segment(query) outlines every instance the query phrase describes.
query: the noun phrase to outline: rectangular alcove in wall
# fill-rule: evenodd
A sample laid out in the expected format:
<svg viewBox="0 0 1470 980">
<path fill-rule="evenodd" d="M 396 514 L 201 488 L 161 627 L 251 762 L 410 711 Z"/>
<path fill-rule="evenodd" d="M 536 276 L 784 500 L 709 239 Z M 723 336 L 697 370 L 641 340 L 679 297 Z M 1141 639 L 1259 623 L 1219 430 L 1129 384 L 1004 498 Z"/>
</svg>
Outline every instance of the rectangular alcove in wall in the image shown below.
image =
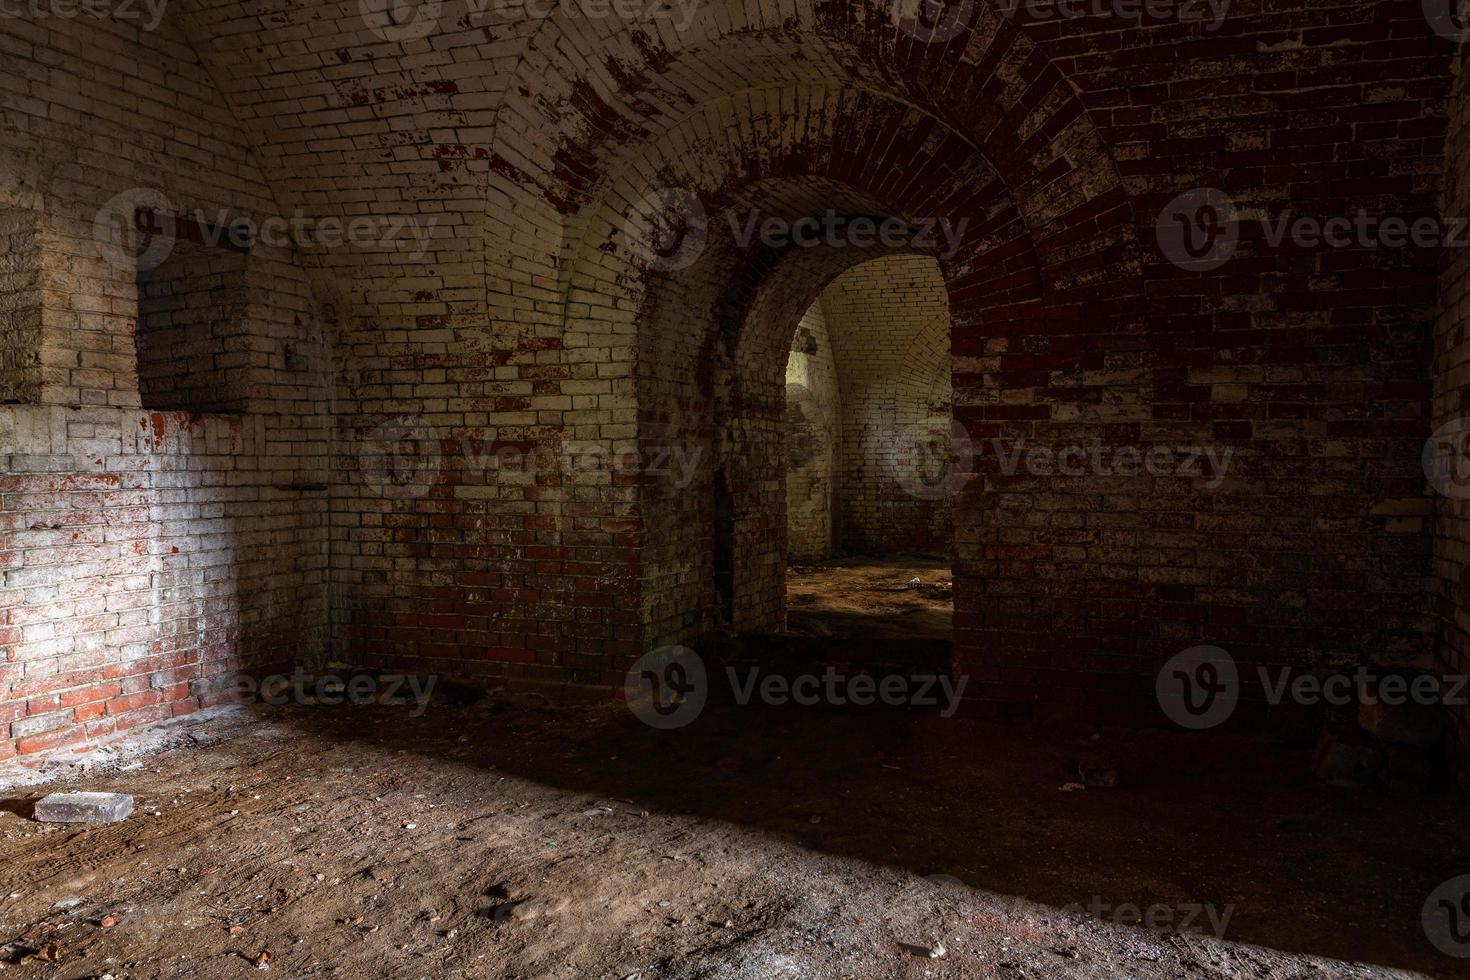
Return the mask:
<svg viewBox="0 0 1470 980">
<path fill-rule="evenodd" d="M 39 223 L 35 212 L 27 208 L 0 207 L 0 403 L 35 403 L 39 401 L 42 377 L 40 355 L 42 332 L 42 255 L 39 237 Z"/>
<path fill-rule="evenodd" d="M 252 356 L 246 283 L 247 250 L 237 245 L 228 233 L 221 235 L 188 223 L 140 215 L 140 224 L 147 222 L 154 233 L 164 235 L 165 253 L 160 262 L 151 247 L 141 250 L 146 262 L 139 268 L 136 340 L 141 404 L 144 408 L 173 411 L 244 412 Z"/>
</svg>

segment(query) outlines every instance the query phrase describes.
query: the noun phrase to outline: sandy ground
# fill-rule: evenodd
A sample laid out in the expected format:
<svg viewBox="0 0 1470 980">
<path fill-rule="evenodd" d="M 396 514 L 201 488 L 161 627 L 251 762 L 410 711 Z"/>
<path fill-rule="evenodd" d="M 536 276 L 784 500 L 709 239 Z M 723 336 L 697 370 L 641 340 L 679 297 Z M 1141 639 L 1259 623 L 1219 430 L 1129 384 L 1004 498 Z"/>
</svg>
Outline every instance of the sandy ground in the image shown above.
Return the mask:
<svg viewBox="0 0 1470 980">
<path fill-rule="evenodd" d="M 839 978 L 944 977 L 1314 978 L 1403 975 L 1382 966 L 1464 976 L 1426 941 L 1417 917 L 1425 896 L 1441 879 L 1470 869 L 1470 849 L 1461 803 L 1447 793 L 1409 801 L 1329 790 L 1310 779 L 1300 754 L 1257 741 L 1167 733 L 1048 736 L 914 711 L 710 706 L 690 727 L 662 732 L 641 724 L 620 704 L 559 708 L 492 698 L 464 708 L 435 703 L 416 720 L 402 707 L 255 708 L 184 730 L 173 747 L 113 772 L 85 772 L 65 786 L 134 793 L 138 808 L 126 823 L 88 828 L 37 824 L 26 816 L 45 785 L 0 794 L 0 974 L 45 977 L 254 977 L 260 961 L 279 977 Z M 1225 938 L 1119 925 L 1067 905 L 1230 909 Z M 1120 759 L 1118 788 L 1060 792 L 1080 760 Z"/>
<path fill-rule="evenodd" d="M 923 558 L 859 558 L 840 558 L 817 565 L 795 565 L 788 569 L 787 584 L 788 629 L 793 632 L 841 638 L 921 639 L 947 640 L 951 637 L 953 616 L 952 573 L 946 562 Z M 921 581 L 916 589 L 908 584 L 916 577 Z"/>
</svg>

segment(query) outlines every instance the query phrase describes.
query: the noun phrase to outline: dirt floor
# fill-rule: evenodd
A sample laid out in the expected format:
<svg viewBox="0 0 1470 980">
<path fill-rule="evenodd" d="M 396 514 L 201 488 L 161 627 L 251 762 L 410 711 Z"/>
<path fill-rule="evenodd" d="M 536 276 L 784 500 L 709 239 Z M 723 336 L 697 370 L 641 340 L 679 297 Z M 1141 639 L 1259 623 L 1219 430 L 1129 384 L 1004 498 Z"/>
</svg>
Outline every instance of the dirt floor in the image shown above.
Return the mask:
<svg viewBox="0 0 1470 980">
<path fill-rule="evenodd" d="M 172 747 L 114 770 L 0 794 L 0 974 L 28 977 L 245 977 L 262 965 L 284 977 L 751 978 L 1027 977 L 1262 978 L 1401 976 L 1389 966 L 1446 976 L 1467 974 L 1427 942 L 1418 919 L 1426 895 L 1444 878 L 1470 870 L 1470 839 L 1461 803 L 1448 793 L 1410 800 L 1331 790 L 1307 776 L 1304 756 L 1261 741 L 1174 733 L 1049 735 L 916 711 L 710 706 L 688 728 L 650 729 L 619 703 L 564 708 L 492 697 L 467 707 L 435 702 L 417 719 L 403 707 L 248 708 L 178 730 Z M 30 804 L 54 786 L 132 792 L 138 808 L 124 824 L 85 827 L 36 824 Z M 1201 914 L 1189 935 L 1113 922 L 1123 904 Z M 1119 786 L 1063 792 L 1081 761 L 1116 760 Z"/>
<path fill-rule="evenodd" d="M 788 629 L 792 632 L 840 638 L 907 639 L 950 639 L 953 619 L 952 573 L 947 562 L 935 559 L 912 557 L 883 558 L 857 557 L 836 559 L 816 565 L 795 565 L 788 569 L 787 584 Z"/>
</svg>

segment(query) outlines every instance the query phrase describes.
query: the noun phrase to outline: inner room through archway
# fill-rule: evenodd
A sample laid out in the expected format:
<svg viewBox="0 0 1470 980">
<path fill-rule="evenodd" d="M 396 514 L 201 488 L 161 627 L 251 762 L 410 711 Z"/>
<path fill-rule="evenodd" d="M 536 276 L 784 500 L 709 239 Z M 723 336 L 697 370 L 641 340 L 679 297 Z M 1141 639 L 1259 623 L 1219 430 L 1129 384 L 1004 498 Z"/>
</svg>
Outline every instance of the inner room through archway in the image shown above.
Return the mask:
<svg viewBox="0 0 1470 980">
<path fill-rule="evenodd" d="M 808 308 L 794 332 L 786 370 L 787 627 L 794 633 L 840 638 L 949 640 L 953 621 L 953 534 L 950 430 L 952 413 L 949 306 L 939 263 L 925 255 L 904 254 L 877 258 L 851 268 L 832 282 Z"/>
</svg>

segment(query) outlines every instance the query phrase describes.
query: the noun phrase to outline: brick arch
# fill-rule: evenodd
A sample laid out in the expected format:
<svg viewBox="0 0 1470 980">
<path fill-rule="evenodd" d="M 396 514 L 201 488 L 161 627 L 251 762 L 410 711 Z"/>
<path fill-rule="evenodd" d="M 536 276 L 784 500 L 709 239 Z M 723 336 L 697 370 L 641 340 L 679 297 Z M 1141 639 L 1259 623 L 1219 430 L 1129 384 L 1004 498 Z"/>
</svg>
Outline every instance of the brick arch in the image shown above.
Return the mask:
<svg viewBox="0 0 1470 980">
<path fill-rule="evenodd" d="M 731 253 L 722 249 L 708 256 L 708 266 L 682 282 L 672 279 L 653 288 L 646 307 L 650 324 L 657 328 L 688 321 L 689 310 L 719 310 L 740 324 L 735 350 L 728 349 L 713 318 L 704 334 L 686 345 L 677 361 L 640 374 L 640 440 L 647 456 L 669 443 L 695 446 L 705 463 L 692 486 L 672 486 L 666 481 L 650 480 L 640 488 L 639 507 L 644 531 L 642 561 L 645 626 L 651 644 L 685 640 L 707 629 L 728 626 L 744 631 L 778 630 L 784 623 L 784 587 L 787 532 L 784 501 L 785 359 L 801 317 L 829 284 L 854 266 L 885 255 L 912 254 L 910 250 L 820 248 L 787 252 L 758 265 L 759 280 L 739 284 L 741 268 Z M 711 493 L 716 482 L 729 488 L 733 518 L 733 601 L 729 616 L 719 611 L 719 600 L 710 591 L 718 573 L 710 543 L 715 507 Z"/>
<path fill-rule="evenodd" d="M 1040 262 L 1003 184 L 969 145 L 914 108 L 866 93 L 823 85 L 764 91 L 762 95 L 801 115 L 801 135 L 783 140 L 789 117 L 749 113 L 750 92 L 717 100 L 627 161 L 624 171 L 609 178 L 603 198 L 587 207 L 579 242 L 567 246 L 565 281 L 552 302 L 564 334 L 615 361 L 626 349 L 628 333 L 635 337 L 635 372 L 641 383 L 657 376 L 672 346 L 658 342 L 658 329 L 650 327 L 651 291 L 685 275 L 644 274 L 626 236 L 632 203 L 663 186 L 696 195 L 708 216 L 708 250 L 742 269 L 704 297 L 712 320 L 748 301 L 747 293 L 761 280 L 760 255 L 747 262 L 730 242 L 728 215 L 750 210 L 791 220 L 829 207 L 852 214 L 891 214 L 907 219 L 944 215 L 965 222 L 958 252 L 950 260 L 964 320 L 994 332 L 1028 314 L 1041 295 Z M 735 156 L 725 144 L 701 138 L 701 133 L 720 132 L 743 121 L 749 134 L 747 153 Z M 886 138 L 895 149 L 879 158 L 870 149 Z M 768 340 L 769 349 L 784 352 L 789 336 Z M 723 337 L 732 352 L 739 341 Z M 729 328 L 728 315 L 717 333 Z M 700 342 L 714 343 L 715 333 Z"/>
<path fill-rule="evenodd" d="M 799 188 L 853 213 L 978 216 L 981 228 L 944 269 L 951 310 L 955 417 L 981 438 L 1016 432 L 1042 438 L 1053 426 L 1053 381 L 1060 370 L 1100 372 L 1111 353 L 1140 347 L 1140 264 L 1129 202 L 1113 160 L 1069 81 L 1006 21 L 984 9 L 969 30 L 946 45 L 921 46 L 898 38 L 875 3 L 805 6 L 781 25 L 750 24 L 741 9 L 713 13 L 684 38 L 641 36 L 629 25 L 587 21 L 573 30 L 551 17 L 534 36 L 499 111 L 490 161 L 490 211 L 513 220 L 486 222 L 492 317 L 566 338 L 569 362 L 629 364 L 630 379 L 595 417 L 606 432 L 633 431 L 642 446 L 682 434 L 716 460 L 723 436 L 704 420 L 740 387 L 722 384 L 710 346 L 753 296 L 739 269 L 761 278 L 773 271 L 713 246 L 696 266 L 669 274 L 649 272 L 631 260 L 617 234 L 634 201 L 662 187 L 696 190 L 709 214 L 772 199 L 770 181 L 784 185 L 776 209 L 790 218 L 812 213 Z M 706 521 L 669 505 L 683 499 L 713 510 L 707 497 L 647 480 L 609 492 L 616 512 L 637 514 L 627 548 L 638 566 L 643 645 L 687 639 L 716 622 L 706 588 Z M 1007 597 L 981 578 L 1034 530 L 1011 526 L 1034 487 L 1006 496 L 971 491 L 957 507 L 957 663 L 990 670 L 984 653 L 1007 623 Z M 756 590 L 737 617 L 754 628 L 780 625 L 779 584 Z M 752 523 L 750 536 L 780 541 L 786 534 L 778 519 Z M 1101 393 L 1062 390 L 1060 399 L 1096 403 Z M 593 417 L 571 412 L 567 424 L 590 429 Z M 763 568 L 776 581 L 779 552 Z"/>
<path fill-rule="evenodd" d="M 592 297 L 624 319 L 645 308 L 650 287 L 666 278 L 659 272 L 646 273 L 629 239 L 635 213 L 650 192 L 668 189 L 697 198 L 707 219 L 702 230 L 711 249 L 728 245 L 731 214 L 754 210 L 765 216 L 793 219 L 826 207 L 854 215 L 889 215 L 912 222 L 945 217 L 959 233 L 945 265 L 965 315 L 993 326 L 1041 300 L 1047 268 L 1007 187 L 980 152 L 932 116 L 876 93 L 823 84 L 746 91 L 716 100 L 622 161 L 622 169 L 605 180 L 600 197 L 564 226 L 562 286 L 572 328 Z M 710 138 L 707 134 L 743 126 L 746 139 L 739 147 Z M 735 278 L 728 287 L 739 292 L 742 280 Z M 723 303 L 738 302 L 734 295 L 723 295 Z"/>
<path fill-rule="evenodd" d="M 750 20 L 761 14 L 736 1 L 705 11 L 683 35 L 619 21 L 550 17 L 532 34 L 497 116 L 491 163 L 487 244 L 492 295 L 507 283 L 494 281 L 499 269 L 554 272 L 559 259 L 531 243 L 559 243 L 605 187 L 601 175 L 620 170 L 640 145 L 659 138 L 732 90 L 828 83 L 913 106 L 980 152 L 1005 182 L 1046 261 L 1043 266 L 1052 290 L 1118 294 L 1138 291 L 1131 217 L 1117 169 L 1070 82 L 1011 23 L 987 8 L 978 9 L 971 27 L 946 44 L 923 45 L 905 38 L 891 25 L 887 0 L 848 4 L 801 3 L 779 23 Z M 506 228 L 492 216 L 508 212 L 518 219 Z"/>
<path fill-rule="evenodd" d="M 737 118 L 752 95 L 738 94 L 711 104 L 629 160 L 623 172 L 609 177 L 603 199 L 589 206 L 564 284 L 566 337 L 602 339 L 615 358 L 618 335 L 634 337 L 635 403 L 617 417 L 635 426 L 650 458 L 671 441 L 694 444 L 711 463 L 730 463 L 742 530 L 742 566 L 767 584 L 736 604 L 736 623 L 753 629 L 780 626 L 783 525 L 768 487 L 746 494 L 769 464 L 738 448 L 780 428 L 784 415 L 782 368 L 798 318 L 833 277 L 881 251 L 816 250 L 792 256 L 773 249 L 741 248 L 726 217 L 751 212 L 790 220 L 831 210 L 845 214 L 949 219 L 959 234 L 944 264 L 955 303 L 956 323 L 996 334 L 1031 317 L 1042 293 L 1041 264 L 1006 188 L 973 147 L 913 107 L 868 93 L 825 86 L 799 86 L 762 95 L 807 121 L 796 138 L 781 139 L 791 117 L 756 113 L 745 119 L 752 155 L 732 156 L 727 145 L 698 138 Z M 681 639 L 710 624 L 708 598 L 695 593 L 709 578 L 699 501 L 654 479 L 640 490 L 641 564 L 650 642 Z M 706 211 L 705 251 L 693 265 L 666 273 L 644 269 L 626 232 L 629 204 L 662 185 L 697 195 Z M 781 314 L 761 312 L 776 294 L 784 300 Z M 893 148 L 881 157 L 871 151 L 876 144 Z M 683 598 L 665 600 L 670 587 Z"/>
</svg>

